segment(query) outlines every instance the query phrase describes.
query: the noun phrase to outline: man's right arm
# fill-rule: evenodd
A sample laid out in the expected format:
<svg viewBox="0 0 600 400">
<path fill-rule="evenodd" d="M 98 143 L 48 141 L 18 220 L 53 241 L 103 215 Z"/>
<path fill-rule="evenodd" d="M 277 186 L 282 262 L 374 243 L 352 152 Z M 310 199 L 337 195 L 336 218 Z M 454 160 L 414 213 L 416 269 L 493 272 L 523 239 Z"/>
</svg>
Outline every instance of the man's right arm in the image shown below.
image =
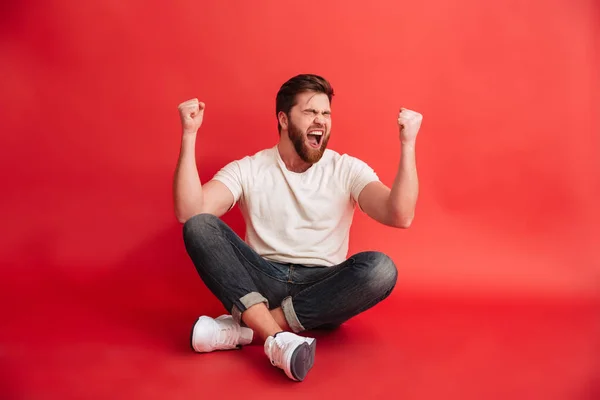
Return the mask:
<svg viewBox="0 0 600 400">
<path fill-rule="evenodd" d="M 223 183 L 216 181 L 211 181 L 204 185 L 201 184 L 196 164 L 195 149 L 197 132 L 202 123 L 205 105 L 196 99 L 192 99 L 178 105 L 182 126 L 182 135 L 181 148 L 173 182 L 174 211 L 179 222 L 184 223 L 193 216 L 202 213 L 210 213 L 219 217 L 229 210 L 234 200 L 233 194 Z"/>
</svg>

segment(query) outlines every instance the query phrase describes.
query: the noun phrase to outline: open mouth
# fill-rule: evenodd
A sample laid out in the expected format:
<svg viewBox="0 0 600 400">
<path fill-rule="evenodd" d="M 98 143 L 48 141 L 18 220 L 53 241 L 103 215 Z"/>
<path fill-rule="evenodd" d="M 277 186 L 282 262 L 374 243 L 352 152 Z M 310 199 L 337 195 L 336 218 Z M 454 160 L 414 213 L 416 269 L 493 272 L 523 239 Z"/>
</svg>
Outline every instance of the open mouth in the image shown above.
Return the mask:
<svg viewBox="0 0 600 400">
<path fill-rule="evenodd" d="M 317 130 L 313 131 L 312 131 L 307 134 L 309 145 L 314 148 L 319 148 L 322 140 L 323 135 L 323 131 Z"/>
</svg>

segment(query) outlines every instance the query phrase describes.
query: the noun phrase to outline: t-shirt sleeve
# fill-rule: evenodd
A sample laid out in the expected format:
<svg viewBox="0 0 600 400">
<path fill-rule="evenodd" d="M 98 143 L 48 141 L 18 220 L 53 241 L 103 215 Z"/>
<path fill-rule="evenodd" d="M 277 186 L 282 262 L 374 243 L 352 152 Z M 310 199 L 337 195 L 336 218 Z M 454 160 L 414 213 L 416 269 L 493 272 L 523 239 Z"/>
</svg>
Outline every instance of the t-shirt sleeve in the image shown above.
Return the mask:
<svg viewBox="0 0 600 400">
<path fill-rule="evenodd" d="M 358 199 L 361 192 L 367 184 L 375 181 L 379 181 L 379 177 L 371 167 L 366 163 L 356 158 L 350 157 L 349 160 L 349 166 L 348 183 L 350 192 L 353 199 L 358 203 Z"/>
<path fill-rule="evenodd" d="M 234 197 L 234 201 L 232 207 L 238 202 L 243 192 L 243 170 L 241 166 L 241 160 L 232 161 L 221 169 L 214 175 L 213 179 L 222 183 L 230 190 Z"/>
</svg>

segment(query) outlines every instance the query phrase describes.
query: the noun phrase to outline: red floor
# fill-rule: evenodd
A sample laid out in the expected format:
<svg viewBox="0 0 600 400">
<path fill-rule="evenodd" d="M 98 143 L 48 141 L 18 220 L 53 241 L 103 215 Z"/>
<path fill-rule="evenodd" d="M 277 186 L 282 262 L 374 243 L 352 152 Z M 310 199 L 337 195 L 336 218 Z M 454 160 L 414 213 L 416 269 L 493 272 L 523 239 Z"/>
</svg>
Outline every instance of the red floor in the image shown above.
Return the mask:
<svg viewBox="0 0 600 400">
<path fill-rule="evenodd" d="M 270 366 L 259 344 L 241 350 L 200 355 L 192 352 L 188 346 L 189 328 L 199 309 L 216 314 L 221 308 L 211 301 L 203 307 L 178 309 L 160 303 L 160 295 L 156 295 L 156 308 L 110 291 L 104 293 L 106 301 L 100 302 L 98 298 L 57 288 L 57 292 L 39 290 L 37 296 L 20 299 L 5 292 L 4 299 L 9 306 L 0 331 L 0 399 L 157 399 L 222 398 L 228 399 L 303 398 L 310 394 L 323 398 L 457 399 L 568 400 L 600 399 L 600 308 L 591 304 L 568 305 L 468 302 L 417 299 L 395 293 L 387 302 L 355 319 L 335 332 L 319 332 L 316 365 L 303 383 L 292 383 L 278 370 Z M 141 282 L 136 290 L 144 291 Z"/>
<path fill-rule="evenodd" d="M 217 398 L 233 399 L 306 398 L 307 393 L 322 398 L 396 398 L 406 400 L 600 400 L 600 303 L 594 295 L 597 255 L 593 248 L 593 236 L 579 236 L 576 247 L 570 247 L 565 239 L 558 242 L 499 236 L 489 240 L 483 227 L 470 233 L 457 225 L 453 236 L 424 218 L 408 235 L 403 235 L 399 285 L 388 300 L 335 331 L 318 333 L 317 363 L 304 382 L 295 384 L 270 365 L 258 344 L 239 351 L 204 354 L 192 353 L 188 343 L 191 326 L 199 314 L 219 315 L 223 309 L 201 283 L 181 244 L 180 227 L 176 224 L 139 245 L 125 257 L 103 265 L 98 261 L 107 256 L 102 242 L 89 242 L 86 247 L 73 247 L 71 261 L 53 262 L 46 248 L 35 246 L 27 252 L 17 246 L 7 268 L 1 269 L 0 303 L 3 307 L 0 335 L 0 399 L 160 399 Z M 420 290 L 417 277 L 436 267 L 439 291 L 431 277 L 428 290 Z M 431 242 L 429 250 L 411 244 L 416 240 Z M 357 230 L 369 223 L 363 218 L 357 218 Z M 394 238 L 381 235 L 381 247 Z M 373 246 L 365 240 L 355 246 Z M 116 244 L 124 241 L 113 235 Z"/>
</svg>

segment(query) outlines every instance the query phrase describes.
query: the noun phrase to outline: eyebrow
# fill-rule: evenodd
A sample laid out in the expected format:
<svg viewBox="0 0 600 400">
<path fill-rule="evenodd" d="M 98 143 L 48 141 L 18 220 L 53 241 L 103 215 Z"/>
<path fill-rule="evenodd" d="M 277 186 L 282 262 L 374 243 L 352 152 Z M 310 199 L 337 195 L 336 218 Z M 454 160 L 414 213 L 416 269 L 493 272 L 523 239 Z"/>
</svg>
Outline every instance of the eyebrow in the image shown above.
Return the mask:
<svg viewBox="0 0 600 400">
<path fill-rule="evenodd" d="M 306 111 L 317 112 L 317 110 L 313 108 L 307 108 L 302 111 Z M 331 113 L 331 110 L 324 110 L 323 113 Z"/>
</svg>

